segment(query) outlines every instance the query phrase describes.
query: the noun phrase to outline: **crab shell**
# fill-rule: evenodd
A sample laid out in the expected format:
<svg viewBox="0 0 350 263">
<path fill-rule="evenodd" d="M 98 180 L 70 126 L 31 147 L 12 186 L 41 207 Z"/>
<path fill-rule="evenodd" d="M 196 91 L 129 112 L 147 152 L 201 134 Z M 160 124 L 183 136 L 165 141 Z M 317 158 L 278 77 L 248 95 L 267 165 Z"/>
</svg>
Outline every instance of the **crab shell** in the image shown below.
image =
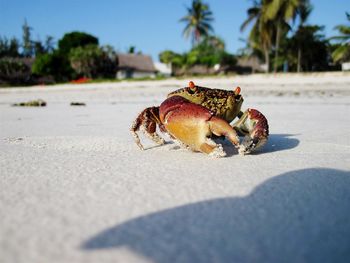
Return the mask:
<svg viewBox="0 0 350 263">
<path fill-rule="evenodd" d="M 172 96 L 180 96 L 195 104 L 201 105 L 208 109 L 214 115 L 223 119 L 230 123 L 240 114 L 241 106 L 244 100 L 240 93 L 241 89 L 242 88 L 238 87 L 234 90 L 226 90 L 214 89 L 198 86 L 197 86 L 190 80 L 188 87 L 182 88 L 174 91 L 168 94 L 168 98 Z"/>
<path fill-rule="evenodd" d="M 207 138 L 213 134 L 220 136 L 225 135 L 233 144 L 238 145 L 239 143 L 239 139 L 236 133 L 230 125 L 224 120 L 216 116 L 206 108 L 200 105 L 195 104 L 180 96 L 171 96 L 160 105 L 159 112 L 160 120 L 165 127 L 166 130 L 174 137 L 193 150 L 204 152 L 209 154 L 218 152 L 217 151 L 218 146 Z"/>
</svg>

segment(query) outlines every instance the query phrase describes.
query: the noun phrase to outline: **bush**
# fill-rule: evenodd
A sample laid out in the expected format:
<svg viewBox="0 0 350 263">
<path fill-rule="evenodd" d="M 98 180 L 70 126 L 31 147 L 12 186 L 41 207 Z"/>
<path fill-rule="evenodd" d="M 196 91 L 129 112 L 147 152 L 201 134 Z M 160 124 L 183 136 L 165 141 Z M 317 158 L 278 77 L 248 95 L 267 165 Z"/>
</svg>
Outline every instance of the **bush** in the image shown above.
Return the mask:
<svg viewBox="0 0 350 263">
<path fill-rule="evenodd" d="M 78 47 L 82 47 L 88 45 L 98 45 L 98 39 L 95 37 L 89 34 L 82 32 L 73 32 L 65 34 L 61 40 L 59 40 L 58 45 L 60 53 L 68 55 L 71 49 Z"/>
<path fill-rule="evenodd" d="M 71 50 L 69 54 L 69 60 L 71 66 L 79 76 L 90 77 L 88 78 L 105 77 L 109 77 L 114 76 L 115 72 L 115 62 L 111 59 L 107 53 L 96 45 L 88 45 L 84 47 L 78 47 Z"/>
<path fill-rule="evenodd" d="M 57 81 L 66 81 L 70 79 L 75 77 L 75 74 L 73 70 L 70 66 L 68 58 L 56 51 L 51 54 L 43 54 L 38 56 L 35 61 L 32 67 L 32 73 L 36 75 L 43 76 L 52 76 Z"/>
<path fill-rule="evenodd" d="M 196 65 L 204 66 L 210 68 L 217 64 L 224 66 L 235 66 L 237 61 L 235 56 L 226 52 L 224 42 L 219 38 L 212 36 L 210 36 L 202 40 L 199 44 L 195 46 L 187 53 L 182 54 L 178 54 L 170 50 L 166 50 L 160 53 L 159 56 L 160 61 L 164 63 L 170 63 L 177 68 L 181 68 L 185 70 Z"/>
<path fill-rule="evenodd" d="M 22 62 L 12 58 L 4 58 L 0 60 L 0 83 L 17 84 L 29 84 L 29 83 L 31 79 L 31 71 L 29 67 Z"/>
</svg>

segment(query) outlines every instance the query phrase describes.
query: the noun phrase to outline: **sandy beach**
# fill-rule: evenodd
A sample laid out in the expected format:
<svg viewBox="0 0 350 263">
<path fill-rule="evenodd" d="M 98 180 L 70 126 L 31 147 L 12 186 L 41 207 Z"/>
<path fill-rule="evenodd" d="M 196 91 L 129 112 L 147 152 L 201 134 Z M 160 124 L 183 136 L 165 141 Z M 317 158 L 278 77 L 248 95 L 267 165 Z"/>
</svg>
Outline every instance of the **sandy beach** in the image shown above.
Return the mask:
<svg viewBox="0 0 350 263">
<path fill-rule="evenodd" d="M 159 105 L 169 92 L 187 85 L 188 79 L 173 79 L 157 81 L 132 81 L 76 85 L 72 84 L 0 89 L 0 262 L 250 262 L 350 262 L 350 73 L 316 73 L 305 75 L 292 74 L 240 76 L 192 79 L 197 85 L 231 90 L 240 85 L 245 101 L 242 108 L 257 108 L 269 119 L 270 139 L 262 150 L 254 154 L 241 157 L 228 141 L 221 141 L 228 157 L 216 159 L 180 148 L 164 135 L 167 145 L 157 146 L 143 136 L 146 151 L 139 151 L 129 131 L 132 122 L 141 110 L 148 106 Z M 11 107 L 12 103 L 27 101 L 40 98 L 47 102 L 47 107 Z M 86 106 L 70 106 L 70 102 L 85 102 Z"/>
</svg>

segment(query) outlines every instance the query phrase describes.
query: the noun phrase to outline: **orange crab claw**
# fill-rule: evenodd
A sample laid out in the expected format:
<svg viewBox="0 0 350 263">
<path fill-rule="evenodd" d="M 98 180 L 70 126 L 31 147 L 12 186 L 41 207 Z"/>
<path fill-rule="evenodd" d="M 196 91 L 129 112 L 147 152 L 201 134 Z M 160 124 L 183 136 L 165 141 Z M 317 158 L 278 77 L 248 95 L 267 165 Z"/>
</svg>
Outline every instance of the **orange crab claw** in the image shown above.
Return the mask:
<svg viewBox="0 0 350 263">
<path fill-rule="evenodd" d="M 212 134 L 219 136 L 226 136 L 234 145 L 239 146 L 239 139 L 234 129 L 224 120 L 213 115 L 209 110 L 202 106 L 195 104 L 180 96 L 172 96 L 163 102 L 160 106 L 159 111 L 160 120 L 164 125 L 167 131 L 175 138 L 193 150 L 206 153 L 216 157 L 221 157 L 226 155 L 222 148 L 222 146 L 217 144 L 209 138 Z"/>
<path fill-rule="evenodd" d="M 245 135 L 245 138 L 240 146 L 239 153 L 243 155 L 248 154 L 262 147 L 267 141 L 269 134 L 269 127 L 268 122 L 266 118 L 262 113 L 255 109 L 249 109 L 243 113 L 239 120 L 234 124 L 233 123 L 233 128 L 240 134 Z"/>
</svg>

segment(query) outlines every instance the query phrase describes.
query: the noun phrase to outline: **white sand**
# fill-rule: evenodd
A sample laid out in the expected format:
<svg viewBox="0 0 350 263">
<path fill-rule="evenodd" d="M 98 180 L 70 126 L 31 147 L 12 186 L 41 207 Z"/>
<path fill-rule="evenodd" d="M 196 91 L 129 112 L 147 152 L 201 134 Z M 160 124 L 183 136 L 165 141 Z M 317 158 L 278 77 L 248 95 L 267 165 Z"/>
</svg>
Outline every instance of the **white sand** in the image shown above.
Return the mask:
<svg viewBox="0 0 350 263">
<path fill-rule="evenodd" d="M 133 141 L 128 129 L 136 115 L 145 107 L 159 104 L 169 91 L 184 86 L 188 80 L 175 80 L 111 83 L 6 89 L 0 89 L 0 262 L 282 262 L 350 262 L 350 74 L 338 73 L 303 75 L 234 77 L 228 78 L 192 79 L 199 85 L 228 89 L 240 84 L 245 100 L 243 108 L 254 107 L 266 114 L 270 124 L 270 140 L 260 153 L 241 157 L 227 142 L 223 143 L 229 157 L 214 160 L 203 154 L 180 149 L 173 144 L 157 147 L 144 137 L 143 141 L 149 149 L 141 152 Z M 48 106 L 44 108 L 28 108 L 10 107 L 11 103 L 39 98 L 47 100 Z M 86 107 L 69 107 L 71 101 L 86 102 Z"/>
</svg>

